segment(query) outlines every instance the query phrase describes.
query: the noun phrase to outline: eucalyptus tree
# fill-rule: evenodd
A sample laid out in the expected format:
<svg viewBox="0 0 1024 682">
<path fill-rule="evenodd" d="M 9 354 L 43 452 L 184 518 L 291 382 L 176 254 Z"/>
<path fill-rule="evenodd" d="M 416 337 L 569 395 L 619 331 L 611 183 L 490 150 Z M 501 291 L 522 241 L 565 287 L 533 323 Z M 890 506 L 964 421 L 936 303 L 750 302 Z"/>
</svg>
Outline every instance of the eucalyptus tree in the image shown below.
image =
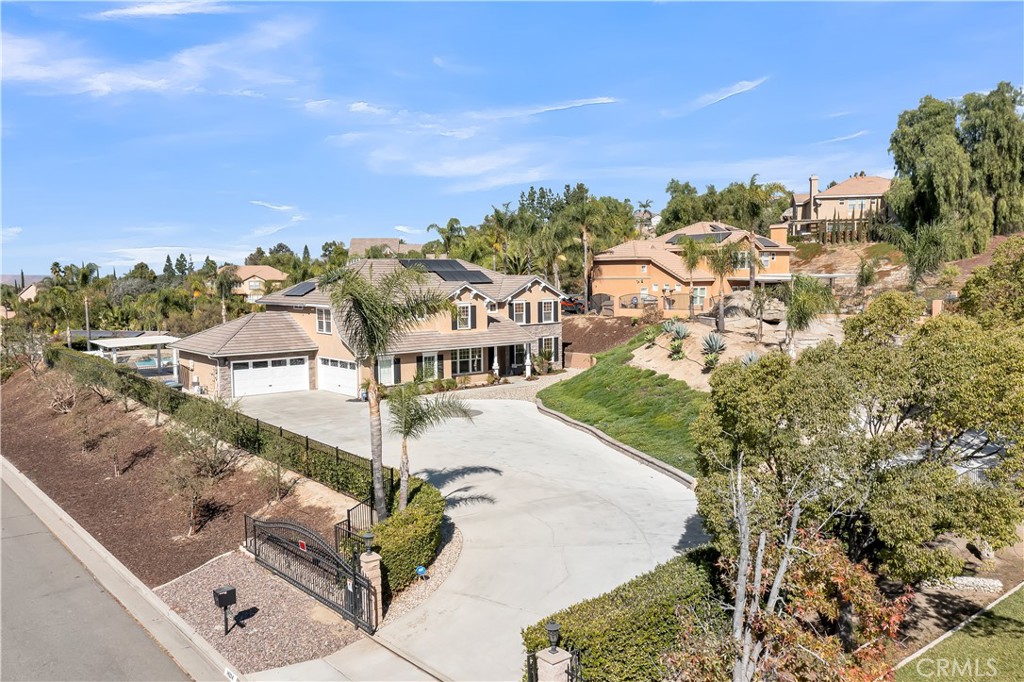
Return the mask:
<svg viewBox="0 0 1024 682">
<path fill-rule="evenodd" d="M 422 395 L 420 382 L 412 381 L 396 387 L 389 391 L 388 400 L 390 431 L 402 439 L 398 509 L 404 510 L 408 501 L 409 475 L 408 440 L 420 438 L 428 431 L 454 418 L 472 419 L 472 413 L 465 402 L 452 393 L 440 393 L 436 397 L 428 398 Z"/>
<path fill-rule="evenodd" d="M 370 372 L 367 389 L 370 428 L 371 462 L 375 508 L 380 522 L 387 518 L 388 512 L 383 480 L 382 442 L 379 386 L 377 380 L 378 357 L 389 353 L 399 339 L 418 325 L 423 318 L 452 311 L 453 307 L 446 294 L 425 285 L 424 272 L 414 268 L 397 268 L 379 277 L 374 276 L 371 264 L 364 272 L 348 267 L 336 269 L 326 273 L 319 280 L 320 287 L 329 293 L 334 317 L 357 358 L 368 365 Z"/>
</svg>

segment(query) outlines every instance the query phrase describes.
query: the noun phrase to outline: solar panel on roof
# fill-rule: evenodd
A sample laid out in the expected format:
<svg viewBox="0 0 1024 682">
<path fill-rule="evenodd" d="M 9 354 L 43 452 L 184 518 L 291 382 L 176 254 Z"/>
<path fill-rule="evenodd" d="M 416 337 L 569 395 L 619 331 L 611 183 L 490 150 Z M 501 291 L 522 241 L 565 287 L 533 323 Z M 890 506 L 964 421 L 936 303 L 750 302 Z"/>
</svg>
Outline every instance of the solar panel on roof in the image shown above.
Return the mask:
<svg viewBox="0 0 1024 682">
<path fill-rule="evenodd" d="M 465 281 L 472 284 L 486 284 L 493 283 L 491 279 L 484 273 L 479 271 L 471 271 L 467 270 L 465 274 Z"/>
<path fill-rule="evenodd" d="M 285 296 L 293 296 L 297 297 L 306 295 L 316 287 L 316 282 L 303 282 L 293 287 L 284 293 Z"/>
</svg>

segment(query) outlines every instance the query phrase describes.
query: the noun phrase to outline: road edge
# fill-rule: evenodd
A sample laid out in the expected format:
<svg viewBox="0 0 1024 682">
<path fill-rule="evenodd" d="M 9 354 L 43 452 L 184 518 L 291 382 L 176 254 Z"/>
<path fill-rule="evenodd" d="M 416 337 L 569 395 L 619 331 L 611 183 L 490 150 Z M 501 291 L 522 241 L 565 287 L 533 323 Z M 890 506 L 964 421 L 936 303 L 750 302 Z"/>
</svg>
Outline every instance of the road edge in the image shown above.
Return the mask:
<svg viewBox="0 0 1024 682">
<path fill-rule="evenodd" d="M 653 469 L 675 480 L 692 490 L 697 487 L 697 479 L 679 469 L 672 466 L 615 439 L 598 429 L 587 424 L 578 421 L 562 413 L 545 406 L 541 398 L 537 397 L 535 403 L 537 410 L 543 414 L 558 420 L 572 427 L 590 434 L 608 446 Z"/>
<path fill-rule="evenodd" d="M 5 457 L 0 456 L 3 480 L 57 538 L 86 568 L 95 578 L 142 626 L 168 653 L 184 672 L 199 682 L 226 680 L 245 680 L 228 661 L 90 534 Z"/>
</svg>

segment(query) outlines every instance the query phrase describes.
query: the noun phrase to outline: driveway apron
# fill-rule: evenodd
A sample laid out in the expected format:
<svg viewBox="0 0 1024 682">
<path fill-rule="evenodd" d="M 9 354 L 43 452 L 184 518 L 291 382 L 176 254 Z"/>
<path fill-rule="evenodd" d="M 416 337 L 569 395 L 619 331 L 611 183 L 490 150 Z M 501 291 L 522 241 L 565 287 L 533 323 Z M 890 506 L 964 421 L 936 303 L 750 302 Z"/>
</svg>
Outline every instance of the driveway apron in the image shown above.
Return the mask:
<svg viewBox="0 0 1024 682">
<path fill-rule="evenodd" d="M 532 403 L 508 400 L 468 401 L 475 414 L 472 422 L 455 419 L 409 445 L 411 471 L 435 484 L 448 499 L 448 513 L 464 536 L 463 552 L 447 580 L 426 602 L 379 630 L 378 635 L 454 680 L 513 680 L 521 677 L 525 655 L 519 630 L 575 602 L 601 594 L 675 556 L 682 549 L 702 542 L 693 491 L 615 451 L 588 435 L 540 414 Z M 315 391 L 243 398 L 240 409 L 256 418 L 364 456 L 369 456 L 368 406 L 335 394 Z M 388 412 L 384 402 L 384 463 L 398 467 L 401 440 L 387 432 Z"/>
</svg>

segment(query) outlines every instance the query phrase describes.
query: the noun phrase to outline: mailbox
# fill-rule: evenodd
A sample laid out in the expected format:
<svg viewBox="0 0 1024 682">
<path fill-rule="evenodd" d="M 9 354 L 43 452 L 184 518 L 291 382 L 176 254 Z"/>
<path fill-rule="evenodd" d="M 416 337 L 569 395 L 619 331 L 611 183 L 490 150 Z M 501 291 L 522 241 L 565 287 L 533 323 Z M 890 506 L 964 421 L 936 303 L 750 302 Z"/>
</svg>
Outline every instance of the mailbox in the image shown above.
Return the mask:
<svg viewBox="0 0 1024 682">
<path fill-rule="evenodd" d="M 236 604 L 236 591 L 235 587 L 229 586 L 225 586 L 214 589 L 214 597 L 216 606 L 219 608 L 225 609 Z"/>
</svg>

